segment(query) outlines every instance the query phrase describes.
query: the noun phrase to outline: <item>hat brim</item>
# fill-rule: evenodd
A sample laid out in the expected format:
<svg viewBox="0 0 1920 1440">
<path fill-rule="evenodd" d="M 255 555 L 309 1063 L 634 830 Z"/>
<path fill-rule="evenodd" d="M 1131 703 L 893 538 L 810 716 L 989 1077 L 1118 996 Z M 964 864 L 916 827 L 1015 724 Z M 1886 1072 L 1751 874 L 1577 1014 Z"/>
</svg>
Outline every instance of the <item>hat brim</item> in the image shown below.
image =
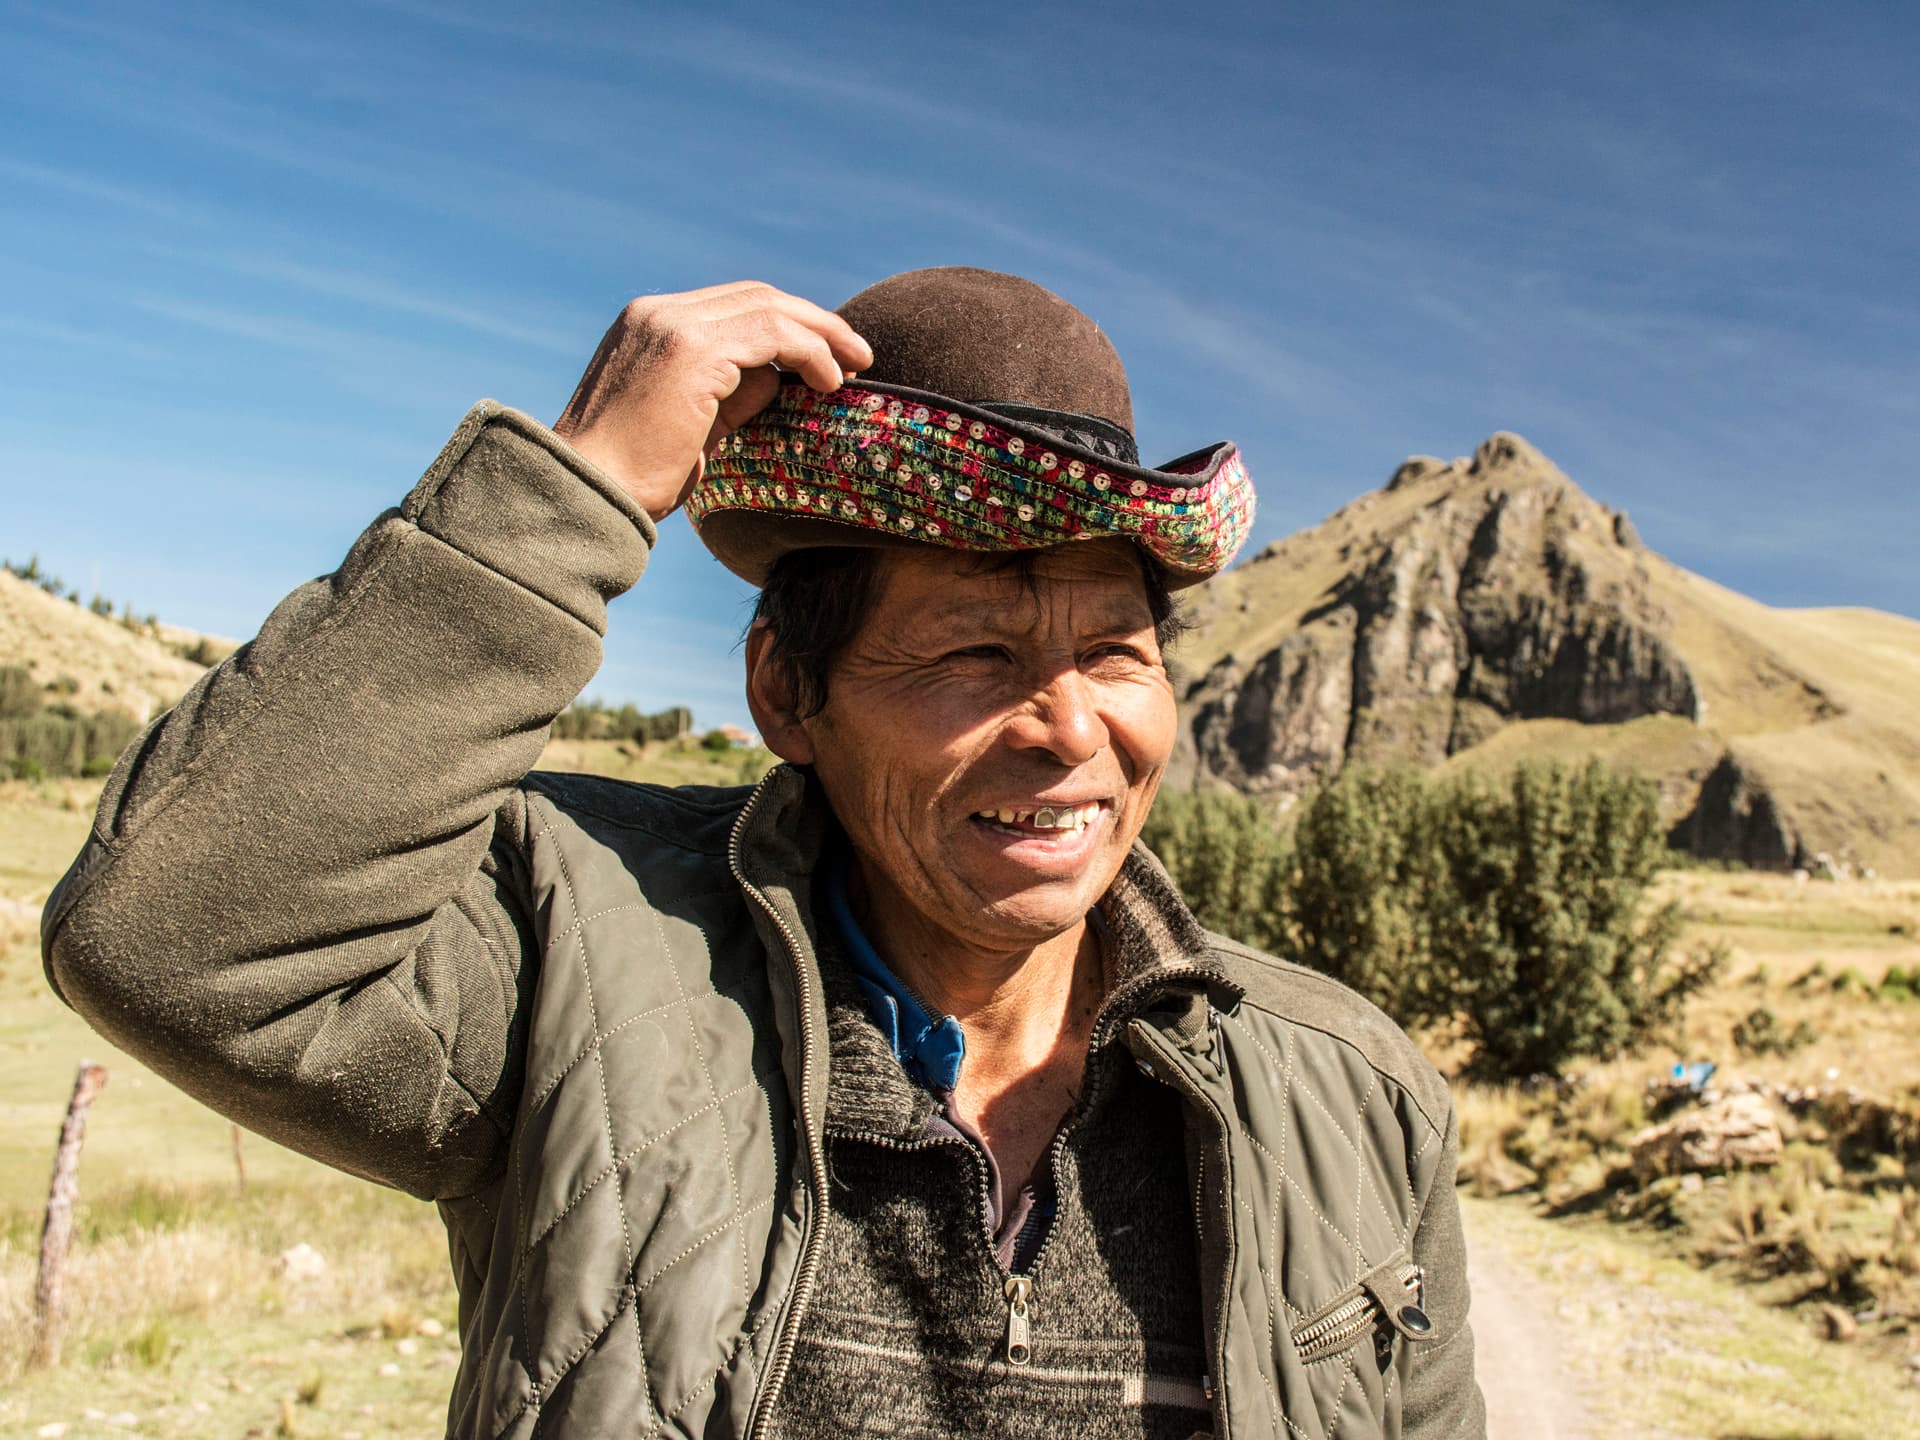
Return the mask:
<svg viewBox="0 0 1920 1440">
<path fill-rule="evenodd" d="M 700 539 L 729 570 L 758 586 L 781 556 L 797 548 L 926 545 L 972 552 L 1019 552 L 1109 536 L 1132 540 L 1159 566 L 1170 589 L 1197 584 L 1224 569 L 1243 544 L 1254 516 L 1254 492 L 1236 446 L 1224 442 L 1154 468 L 1123 463 L 986 408 L 899 386 L 857 381 L 825 396 L 790 378 L 770 405 L 719 443 L 685 504 Z"/>
</svg>

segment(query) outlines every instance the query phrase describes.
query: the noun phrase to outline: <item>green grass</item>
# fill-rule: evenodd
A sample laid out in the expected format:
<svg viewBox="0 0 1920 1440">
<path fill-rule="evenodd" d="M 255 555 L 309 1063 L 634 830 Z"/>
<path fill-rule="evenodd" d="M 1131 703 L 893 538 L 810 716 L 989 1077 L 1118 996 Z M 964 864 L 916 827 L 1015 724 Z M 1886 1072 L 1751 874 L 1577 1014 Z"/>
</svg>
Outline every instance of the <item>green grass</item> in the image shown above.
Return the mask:
<svg viewBox="0 0 1920 1440">
<path fill-rule="evenodd" d="M 734 786 L 755 783 L 776 761 L 765 749 L 753 748 L 718 752 L 705 749 L 696 738 L 679 741 L 646 745 L 602 740 L 586 741 L 549 741 L 537 768 L 546 770 L 593 773 L 625 780 L 665 785 Z"/>
</svg>

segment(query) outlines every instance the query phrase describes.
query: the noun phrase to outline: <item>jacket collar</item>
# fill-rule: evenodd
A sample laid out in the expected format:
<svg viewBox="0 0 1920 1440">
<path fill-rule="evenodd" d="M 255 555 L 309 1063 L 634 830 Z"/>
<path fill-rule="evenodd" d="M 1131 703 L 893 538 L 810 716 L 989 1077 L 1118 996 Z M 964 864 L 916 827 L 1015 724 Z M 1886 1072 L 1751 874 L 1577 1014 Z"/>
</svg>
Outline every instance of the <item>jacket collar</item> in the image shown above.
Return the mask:
<svg viewBox="0 0 1920 1440">
<path fill-rule="evenodd" d="M 825 1091 L 826 1121 L 835 1127 L 901 1137 L 922 1134 L 935 1102 L 925 1090 L 908 1079 L 869 1012 L 815 893 L 815 873 L 836 837 L 837 822 L 809 771 L 781 764 L 762 781 L 740 826 L 737 847 L 741 874 L 788 914 L 802 962 L 812 971 L 818 1019 L 829 1040 L 812 1059 L 821 1081 L 829 1049 L 834 1073 Z M 1094 1031 L 1095 1049 L 1108 1043 L 1134 1018 L 1155 1024 L 1185 1049 L 1204 1044 L 1209 1003 L 1230 1010 L 1244 993 L 1221 967 L 1208 933 L 1188 910 L 1158 860 L 1137 844 L 1099 906 L 1107 957 L 1108 993 Z"/>
</svg>

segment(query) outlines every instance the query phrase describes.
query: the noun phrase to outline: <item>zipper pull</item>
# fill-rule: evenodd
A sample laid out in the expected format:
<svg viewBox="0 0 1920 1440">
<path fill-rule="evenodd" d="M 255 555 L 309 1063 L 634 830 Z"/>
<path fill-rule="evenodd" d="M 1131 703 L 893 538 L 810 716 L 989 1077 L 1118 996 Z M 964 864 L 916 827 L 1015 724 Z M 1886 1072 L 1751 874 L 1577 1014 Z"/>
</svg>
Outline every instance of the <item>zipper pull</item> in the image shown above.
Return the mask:
<svg viewBox="0 0 1920 1440">
<path fill-rule="evenodd" d="M 1010 1365 L 1025 1366 L 1031 1361 L 1029 1311 L 1028 1302 L 1033 1289 L 1032 1279 L 1025 1275 L 1015 1274 L 1008 1277 L 1004 1291 L 1008 1304 L 1007 1345 L 1007 1358 Z"/>
</svg>

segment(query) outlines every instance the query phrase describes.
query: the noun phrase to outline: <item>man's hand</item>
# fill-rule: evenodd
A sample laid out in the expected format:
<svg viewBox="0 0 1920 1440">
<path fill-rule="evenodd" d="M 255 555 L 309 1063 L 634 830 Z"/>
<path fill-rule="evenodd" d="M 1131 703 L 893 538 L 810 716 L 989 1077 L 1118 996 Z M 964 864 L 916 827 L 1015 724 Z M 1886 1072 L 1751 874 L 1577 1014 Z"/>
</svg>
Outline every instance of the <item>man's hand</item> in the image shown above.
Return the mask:
<svg viewBox="0 0 1920 1440">
<path fill-rule="evenodd" d="M 739 282 L 691 292 L 634 299 L 609 329 L 554 430 L 625 489 L 657 522 L 677 508 L 701 473 L 704 459 L 723 436 L 761 410 L 778 391 L 778 369 L 796 372 L 817 390 L 828 393 L 874 360 L 870 349 L 842 318 L 814 304 L 757 282 Z"/>
</svg>

